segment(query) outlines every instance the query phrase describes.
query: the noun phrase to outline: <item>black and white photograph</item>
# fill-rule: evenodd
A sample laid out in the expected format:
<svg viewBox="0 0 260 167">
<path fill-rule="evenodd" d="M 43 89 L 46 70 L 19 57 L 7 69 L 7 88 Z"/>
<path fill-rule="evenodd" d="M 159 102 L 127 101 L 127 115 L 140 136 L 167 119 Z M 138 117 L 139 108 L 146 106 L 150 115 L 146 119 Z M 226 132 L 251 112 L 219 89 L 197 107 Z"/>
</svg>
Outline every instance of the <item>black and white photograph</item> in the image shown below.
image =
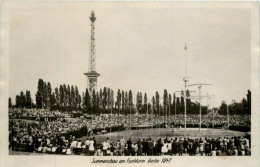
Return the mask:
<svg viewBox="0 0 260 167">
<path fill-rule="evenodd" d="M 147 165 L 196 166 L 233 166 L 258 166 L 259 146 L 259 84 L 259 45 L 258 26 L 254 20 L 259 18 L 259 4 L 252 2 L 107 2 L 64 2 L 60 1 L 38 2 L 13 2 L 2 3 L 1 22 L 2 49 L 3 59 L 1 63 L 1 83 L 6 95 L 2 96 L 3 103 L 1 137 L 7 141 L 1 154 L 1 162 L 6 155 L 10 161 L 6 163 L 10 166 L 53 166 L 74 166 L 74 159 L 85 159 L 79 166 L 112 165 L 118 163 L 122 165 Z M 202 161 L 206 162 L 192 164 L 192 161 Z M 63 162 L 55 163 L 60 159 L 68 160 Z"/>
</svg>

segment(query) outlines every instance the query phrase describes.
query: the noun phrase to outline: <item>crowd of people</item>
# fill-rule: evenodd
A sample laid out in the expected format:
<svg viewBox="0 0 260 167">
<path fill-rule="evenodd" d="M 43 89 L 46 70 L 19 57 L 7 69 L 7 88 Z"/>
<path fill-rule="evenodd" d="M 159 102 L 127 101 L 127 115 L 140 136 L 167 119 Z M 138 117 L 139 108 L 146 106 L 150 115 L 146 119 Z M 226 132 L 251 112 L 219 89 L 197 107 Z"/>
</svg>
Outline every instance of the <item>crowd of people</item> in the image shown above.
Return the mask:
<svg viewBox="0 0 260 167">
<path fill-rule="evenodd" d="M 98 156 L 160 156 L 164 155 L 179 156 L 236 156 L 242 156 L 251 155 L 250 140 L 239 136 L 237 137 L 209 138 L 184 138 L 180 137 L 172 138 L 167 138 L 155 140 L 151 138 L 147 139 L 142 139 L 138 138 L 135 142 L 130 137 L 127 141 L 123 137 L 119 140 L 113 143 L 108 137 L 106 140 L 98 142 L 96 141 L 95 137 L 88 137 L 84 141 L 75 139 L 75 137 L 71 136 L 67 139 L 63 136 L 58 135 L 54 136 L 47 136 L 41 137 L 43 136 L 32 136 L 26 139 L 24 147 L 30 152 L 43 153 L 66 155 L 85 155 L 89 156 L 93 155 Z M 11 150 L 21 144 L 21 140 L 17 139 L 11 139 Z"/>
<path fill-rule="evenodd" d="M 89 117 L 82 116 L 72 119 L 70 114 L 57 111 L 50 111 L 33 109 L 12 109 L 9 113 L 9 135 L 10 149 L 20 151 L 51 153 L 62 154 L 80 154 L 84 153 L 87 155 L 153 155 L 183 155 L 181 154 L 193 155 L 250 155 L 250 144 L 249 140 L 242 137 L 207 139 L 180 138 L 152 140 L 153 139 L 140 139 L 134 142 L 130 139 L 126 142 L 123 138 L 116 142 L 111 142 L 109 139 L 100 143 L 97 143 L 91 132 L 95 129 L 103 129 L 116 126 L 132 127 L 149 126 L 160 128 L 172 127 L 184 127 L 184 115 L 168 116 L 148 115 L 144 114 L 136 115 L 106 114 L 87 116 Z M 250 115 L 231 115 L 229 118 L 229 124 L 235 126 L 250 126 Z M 202 125 L 208 125 L 213 123 L 220 126 L 226 125 L 227 119 L 225 115 L 204 116 L 203 116 Z M 72 136 L 66 139 L 63 134 L 81 129 L 83 127 L 87 127 L 88 133 L 82 135 L 90 137 L 85 141 L 78 141 Z M 187 115 L 187 125 L 199 125 L 199 115 Z"/>
<path fill-rule="evenodd" d="M 59 118 L 72 117 L 70 116 L 72 115 L 67 112 L 54 111 L 50 111 L 45 109 L 29 109 L 13 108 L 9 108 L 9 118 L 12 119 L 19 119 L 19 118 L 23 119 L 36 120 L 40 120 L 42 118 L 55 118 L 55 119 Z"/>
<path fill-rule="evenodd" d="M 122 114 L 102 114 L 98 115 L 89 116 L 86 119 L 85 115 L 81 116 L 85 121 L 87 126 L 92 129 L 99 128 L 103 128 L 123 125 L 127 127 L 132 126 L 158 126 L 165 123 L 172 127 L 177 126 L 184 126 L 184 115 L 177 115 L 163 116 L 155 115 L 147 114 L 149 115 L 143 114 L 131 114 L 126 115 Z M 34 120 L 49 120 L 47 121 L 56 120 L 61 120 L 73 117 L 67 112 L 62 113 L 58 111 L 48 111 L 40 109 L 15 109 L 9 109 L 9 115 L 10 119 L 16 118 L 20 118 Z M 212 127 L 213 123 L 217 127 L 224 127 L 227 123 L 228 120 L 226 115 L 222 115 L 214 114 L 214 118 L 212 114 L 202 115 L 202 127 Z M 229 115 L 229 126 L 250 126 L 251 120 L 249 115 Z M 200 122 L 199 115 L 187 115 L 186 124 L 191 127 L 198 127 Z M 76 120 L 80 120 L 80 117 L 77 117 Z"/>
</svg>

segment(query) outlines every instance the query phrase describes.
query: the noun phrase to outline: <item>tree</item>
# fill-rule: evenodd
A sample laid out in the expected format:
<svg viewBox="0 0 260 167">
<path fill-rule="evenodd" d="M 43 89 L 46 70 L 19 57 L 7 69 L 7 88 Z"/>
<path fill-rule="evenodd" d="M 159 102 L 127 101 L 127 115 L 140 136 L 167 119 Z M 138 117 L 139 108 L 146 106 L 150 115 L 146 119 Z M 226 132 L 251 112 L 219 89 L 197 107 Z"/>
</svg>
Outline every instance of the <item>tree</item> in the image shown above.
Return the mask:
<svg viewBox="0 0 260 167">
<path fill-rule="evenodd" d="M 67 110 L 68 99 L 67 88 L 65 84 L 63 84 L 63 88 L 64 102 L 63 100 L 64 104 L 64 110 Z"/>
<path fill-rule="evenodd" d="M 174 114 L 176 113 L 175 109 L 176 111 L 175 107 L 176 103 L 176 96 L 174 92 L 173 97 L 173 107 L 174 109 L 172 113 L 173 114 Z"/>
<path fill-rule="evenodd" d="M 61 84 L 59 90 L 60 100 L 60 104 L 63 108 L 64 106 L 65 96 L 64 89 L 64 88 Z"/>
<path fill-rule="evenodd" d="M 77 100 L 78 98 L 77 109 L 81 109 L 81 104 L 83 100 L 82 99 L 80 94 L 78 94 L 78 96 Z"/>
<path fill-rule="evenodd" d="M 171 116 L 172 108 L 173 108 L 171 104 L 172 98 L 170 93 L 169 92 L 168 104 L 169 102 L 168 106 L 169 104 L 169 113 Z"/>
<path fill-rule="evenodd" d="M 91 97 L 92 101 L 92 108 L 93 114 L 97 114 L 96 111 L 97 113 L 98 107 L 97 101 L 98 102 L 95 90 L 93 90 L 92 93 L 92 99 Z"/>
<path fill-rule="evenodd" d="M 227 113 L 227 105 L 225 101 L 222 101 L 221 106 L 220 105 L 218 113 L 222 115 L 226 115 Z"/>
<path fill-rule="evenodd" d="M 26 94 L 25 97 L 26 95 L 25 100 L 26 98 L 25 102 L 26 100 L 25 104 L 26 108 L 32 108 L 33 103 L 32 105 L 32 100 L 30 91 L 26 90 Z"/>
<path fill-rule="evenodd" d="M 138 91 L 136 101 L 136 105 L 138 112 L 140 112 L 142 105 L 142 94 L 143 93 L 139 92 Z"/>
<path fill-rule="evenodd" d="M 47 85 L 47 105 L 49 109 L 51 106 L 51 100 L 52 96 L 51 98 L 52 94 L 52 90 L 50 82 L 48 82 Z"/>
<path fill-rule="evenodd" d="M 48 90 L 46 82 L 44 82 L 43 85 L 43 89 L 42 93 L 43 97 L 42 95 L 43 99 L 43 103 L 45 108 L 49 107 L 47 106 L 48 104 Z"/>
<path fill-rule="evenodd" d="M 99 98 L 100 105 L 99 103 L 100 108 L 104 109 L 103 104 L 103 94 L 102 89 L 100 89 Z"/>
<path fill-rule="evenodd" d="M 71 109 L 72 100 L 71 96 L 71 92 L 70 87 L 71 86 L 67 85 L 66 93 L 67 97 L 67 105 L 68 109 Z"/>
<path fill-rule="evenodd" d="M 85 100 L 84 98 L 85 103 L 84 101 L 85 107 L 85 113 L 89 113 L 90 114 L 91 103 L 90 98 L 89 92 L 87 88 L 85 94 Z"/>
<path fill-rule="evenodd" d="M 124 100 L 125 110 L 129 109 L 128 108 L 128 103 L 129 99 L 128 98 L 128 93 L 129 92 L 125 91 L 125 95 Z"/>
<path fill-rule="evenodd" d="M 111 109 L 113 109 L 114 105 L 114 92 L 111 88 L 110 95 L 110 99 Z"/>
<path fill-rule="evenodd" d="M 190 92 L 188 89 L 186 92 L 186 104 L 187 110 L 187 114 L 191 114 L 192 113 L 192 109 L 190 96 Z"/>
<path fill-rule="evenodd" d="M 50 97 L 50 106 L 52 110 L 54 108 L 56 103 L 55 92 L 53 92 Z"/>
<path fill-rule="evenodd" d="M 110 100 L 111 96 L 110 88 L 107 88 L 107 97 L 106 104 L 106 108 L 110 108 L 110 107 L 111 98 Z"/>
<path fill-rule="evenodd" d="M 251 114 L 251 92 L 252 91 L 248 90 L 247 97 L 247 103 L 246 110 L 246 114 Z"/>
<path fill-rule="evenodd" d="M 123 90 L 122 89 L 121 99 L 122 111 L 125 109 L 125 95 Z"/>
<path fill-rule="evenodd" d="M 146 93 L 144 94 L 144 108 L 146 111 L 147 112 L 147 107 L 149 107 L 147 106 L 148 105 L 147 94 Z M 148 113 L 147 114 L 148 114 Z"/>
<path fill-rule="evenodd" d="M 184 91 L 181 91 L 181 98 L 180 111 L 182 113 L 184 113 Z"/>
<path fill-rule="evenodd" d="M 108 100 L 107 93 L 107 88 L 105 87 L 103 88 L 103 92 L 102 103 L 103 109 L 106 109 L 107 105 L 107 98 Z"/>
<path fill-rule="evenodd" d="M 9 96 L 8 103 L 8 108 L 11 108 L 12 106 L 12 101 L 10 97 Z"/>
<path fill-rule="evenodd" d="M 140 96 L 139 92 L 137 92 L 136 103 L 136 107 L 139 112 L 139 96 Z"/>
<path fill-rule="evenodd" d="M 16 107 L 18 108 L 22 107 L 21 106 L 20 96 L 18 95 L 16 95 Z"/>
<path fill-rule="evenodd" d="M 22 90 L 20 93 L 20 100 L 21 106 L 22 108 L 26 107 L 26 98 Z"/>
<path fill-rule="evenodd" d="M 116 102 L 118 110 L 119 111 L 121 106 L 121 102 L 122 98 L 121 100 L 121 94 L 120 89 L 118 89 L 117 94 L 117 101 Z"/>
<path fill-rule="evenodd" d="M 82 92 L 82 107 L 85 108 L 85 94 L 86 93 Z"/>
<path fill-rule="evenodd" d="M 176 102 L 176 114 L 180 114 L 181 112 L 181 108 L 180 101 L 179 97 L 177 97 Z"/>
<path fill-rule="evenodd" d="M 156 106 L 156 111 L 157 115 L 160 115 L 159 111 L 160 103 L 160 99 L 159 94 L 156 90 L 155 100 Z"/>
<path fill-rule="evenodd" d="M 151 103 L 148 103 L 148 113 L 151 114 L 152 114 L 152 107 Z"/>
<path fill-rule="evenodd" d="M 81 108 L 81 95 L 79 93 L 77 86 L 75 86 L 75 97 L 76 109 L 77 109 Z M 82 96 L 82 98 L 83 98 L 83 97 Z M 84 101 L 84 100 L 83 99 L 83 101 Z"/>
<path fill-rule="evenodd" d="M 55 104 L 58 109 L 59 109 L 60 105 L 60 97 L 59 90 L 56 86 L 55 91 Z"/>
<path fill-rule="evenodd" d="M 96 107 L 95 105 L 97 112 L 98 114 L 100 112 L 100 108 L 99 104 L 100 104 L 99 92 L 97 92 L 96 95 Z"/>
<path fill-rule="evenodd" d="M 166 112 L 167 114 L 168 100 L 168 93 L 166 89 L 164 89 L 163 102 L 164 111 L 162 112 L 164 112 L 163 114 L 165 117 Z"/>
<path fill-rule="evenodd" d="M 36 107 L 39 108 L 43 108 L 44 104 L 43 103 L 44 98 L 43 100 L 44 86 L 44 81 L 41 79 L 38 80 L 38 85 L 36 95 Z"/>
<path fill-rule="evenodd" d="M 71 91 L 69 92 L 71 92 L 70 96 L 71 100 L 70 102 L 71 104 L 71 108 L 74 110 L 78 109 L 77 108 L 77 94 L 76 96 L 73 84 L 71 87 Z"/>
<path fill-rule="evenodd" d="M 133 97 L 132 92 L 133 91 L 129 90 L 129 101 L 128 99 L 129 105 L 128 103 L 129 107 L 131 107 L 132 109 L 133 105 Z"/>
<path fill-rule="evenodd" d="M 155 114 L 154 111 L 155 113 L 155 108 L 156 102 L 155 101 L 155 97 L 153 95 L 152 100 L 152 106 L 153 114 Z"/>
</svg>

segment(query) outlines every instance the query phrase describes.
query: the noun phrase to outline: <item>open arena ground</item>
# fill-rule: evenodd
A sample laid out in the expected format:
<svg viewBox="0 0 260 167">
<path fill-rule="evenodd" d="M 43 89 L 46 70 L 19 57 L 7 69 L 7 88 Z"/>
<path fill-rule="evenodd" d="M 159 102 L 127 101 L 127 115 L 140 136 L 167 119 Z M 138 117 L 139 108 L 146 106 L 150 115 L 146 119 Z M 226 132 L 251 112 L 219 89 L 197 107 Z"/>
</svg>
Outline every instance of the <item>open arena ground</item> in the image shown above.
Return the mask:
<svg viewBox="0 0 260 167">
<path fill-rule="evenodd" d="M 118 140 L 122 137 L 126 139 L 131 138 L 135 142 L 138 138 L 143 139 L 152 138 L 153 140 L 157 140 L 160 138 L 164 138 L 169 137 L 167 138 L 179 137 L 200 138 L 200 137 L 205 138 L 205 137 L 209 138 L 213 138 L 228 136 L 242 136 L 246 135 L 246 132 L 242 132 L 230 130 L 218 129 L 210 129 L 202 128 L 200 133 L 198 128 L 187 128 L 186 130 L 183 128 L 179 129 L 175 128 L 157 128 L 155 129 L 149 129 L 131 130 L 123 131 L 108 133 L 106 134 L 94 135 L 95 139 L 96 137 L 97 142 L 99 142 L 111 137 L 111 140 L 114 142 Z M 78 140 L 85 141 L 88 136 L 84 136 Z"/>
</svg>

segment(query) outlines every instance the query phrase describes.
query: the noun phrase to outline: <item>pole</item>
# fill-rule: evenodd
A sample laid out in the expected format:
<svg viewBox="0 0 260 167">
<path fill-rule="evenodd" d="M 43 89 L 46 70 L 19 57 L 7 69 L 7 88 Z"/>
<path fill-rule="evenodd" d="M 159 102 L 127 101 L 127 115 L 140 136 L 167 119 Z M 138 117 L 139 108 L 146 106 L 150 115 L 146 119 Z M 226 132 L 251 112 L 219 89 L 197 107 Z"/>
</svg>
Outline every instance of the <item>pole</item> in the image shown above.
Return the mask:
<svg viewBox="0 0 260 167">
<path fill-rule="evenodd" d="M 185 76 L 183 80 L 184 82 L 184 111 L 185 109 L 184 114 L 184 125 L 186 131 L 186 85 L 187 87 L 186 83 L 189 81 L 186 79 L 187 75 L 187 47 L 185 43 L 185 49 L 184 47 L 185 51 Z"/>
<path fill-rule="evenodd" d="M 186 131 L 186 82 L 189 80 L 184 79 L 184 84 L 185 82 L 184 86 L 185 84 L 184 88 L 185 92 L 184 90 L 184 103 L 185 111 L 184 115 L 185 119 L 184 122 L 185 120 L 184 125 Z"/>
<path fill-rule="evenodd" d="M 201 86 L 199 86 L 199 96 L 200 110 L 200 116 L 199 119 L 200 117 L 199 128 L 199 132 L 201 132 Z"/>
</svg>

